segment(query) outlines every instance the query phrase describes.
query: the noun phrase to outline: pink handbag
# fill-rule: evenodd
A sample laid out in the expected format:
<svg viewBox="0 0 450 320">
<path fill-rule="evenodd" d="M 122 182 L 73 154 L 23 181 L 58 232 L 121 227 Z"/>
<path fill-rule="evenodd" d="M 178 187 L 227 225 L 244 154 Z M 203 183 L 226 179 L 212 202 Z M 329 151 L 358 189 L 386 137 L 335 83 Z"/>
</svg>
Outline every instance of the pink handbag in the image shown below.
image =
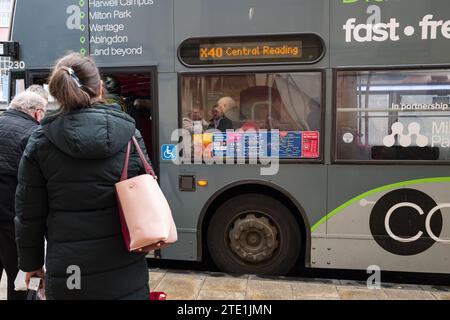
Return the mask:
<svg viewBox="0 0 450 320">
<path fill-rule="evenodd" d="M 120 182 L 115 185 L 123 237 L 127 248 L 130 251 L 147 252 L 164 247 L 177 241 L 177 230 L 171 212 L 169 205 L 157 182 L 157 178 L 134 137 L 132 140 L 144 165 L 146 174 L 128 179 L 128 169 L 131 147 L 131 141 L 129 142 L 126 154 L 125 163 Z"/>
</svg>

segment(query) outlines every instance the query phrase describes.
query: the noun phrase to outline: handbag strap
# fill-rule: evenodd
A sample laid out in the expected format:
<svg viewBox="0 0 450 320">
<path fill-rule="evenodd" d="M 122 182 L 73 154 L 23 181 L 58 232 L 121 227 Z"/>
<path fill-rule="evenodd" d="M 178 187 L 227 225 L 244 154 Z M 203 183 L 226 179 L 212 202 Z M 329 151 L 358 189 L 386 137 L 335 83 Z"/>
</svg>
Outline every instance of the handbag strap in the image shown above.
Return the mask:
<svg viewBox="0 0 450 320">
<path fill-rule="evenodd" d="M 153 176 L 155 180 L 157 177 L 154 172 L 151 166 L 148 162 L 136 139 L 133 135 L 132 140 L 137 150 L 143 164 L 146 173 Z M 128 179 L 128 171 L 129 161 L 131 150 L 131 141 L 130 141 L 127 146 L 124 168 L 122 172 L 121 178 L 120 182 Z"/>
</svg>

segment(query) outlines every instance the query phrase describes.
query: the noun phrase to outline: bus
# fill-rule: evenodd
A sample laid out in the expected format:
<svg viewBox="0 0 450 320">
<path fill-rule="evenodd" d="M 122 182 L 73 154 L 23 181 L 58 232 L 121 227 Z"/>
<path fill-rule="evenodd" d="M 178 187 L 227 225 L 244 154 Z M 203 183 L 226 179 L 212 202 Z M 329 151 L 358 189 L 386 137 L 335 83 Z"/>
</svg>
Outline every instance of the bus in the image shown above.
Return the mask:
<svg viewBox="0 0 450 320">
<path fill-rule="evenodd" d="M 10 96 L 32 84 L 46 85 L 49 73 L 56 59 L 70 50 L 94 57 L 111 94 L 135 120 L 144 137 L 149 154 L 173 213 L 178 232 L 178 242 L 157 252 L 159 259 L 186 261 L 212 261 L 221 271 L 240 274 L 281 275 L 303 268 L 366 270 L 370 265 L 388 271 L 449 274 L 450 268 L 450 11 L 446 0 L 57 0 L 16 0 L 10 42 L 20 50 L 10 73 Z"/>
</svg>

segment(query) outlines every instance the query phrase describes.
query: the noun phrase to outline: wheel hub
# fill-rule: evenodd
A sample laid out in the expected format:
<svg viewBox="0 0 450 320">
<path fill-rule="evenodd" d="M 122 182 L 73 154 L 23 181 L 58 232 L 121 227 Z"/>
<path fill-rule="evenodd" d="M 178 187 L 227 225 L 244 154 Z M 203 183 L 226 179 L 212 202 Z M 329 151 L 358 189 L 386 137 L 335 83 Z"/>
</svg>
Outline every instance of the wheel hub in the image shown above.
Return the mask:
<svg viewBox="0 0 450 320">
<path fill-rule="evenodd" d="M 263 262 L 271 258 L 278 247 L 277 237 L 278 233 L 277 229 L 270 223 L 268 218 L 264 217 L 258 217 L 254 214 L 247 214 L 244 218 L 240 217 L 235 220 L 229 234 L 231 249 L 238 257 L 247 262 L 256 263 Z"/>
</svg>

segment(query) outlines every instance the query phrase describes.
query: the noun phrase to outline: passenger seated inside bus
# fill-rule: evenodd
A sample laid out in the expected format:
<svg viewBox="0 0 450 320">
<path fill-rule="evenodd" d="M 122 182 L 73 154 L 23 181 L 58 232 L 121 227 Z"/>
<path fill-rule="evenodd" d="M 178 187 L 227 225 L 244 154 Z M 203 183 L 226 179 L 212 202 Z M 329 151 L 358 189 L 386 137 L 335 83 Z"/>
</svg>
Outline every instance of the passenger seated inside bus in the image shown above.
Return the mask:
<svg viewBox="0 0 450 320">
<path fill-rule="evenodd" d="M 207 129 L 208 129 L 209 125 L 209 123 L 205 120 L 203 118 L 202 113 L 203 115 L 203 111 L 199 106 L 195 106 L 187 113 L 187 117 L 182 118 L 182 128 L 188 131 L 192 134 L 197 133 L 201 133 Z"/>
<path fill-rule="evenodd" d="M 233 129 L 238 129 L 242 120 L 246 117 L 241 113 L 239 108 L 236 102 L 233 98 L 229 96 L 225 96 L 225 97 L 220 98 L 217 103 L 218 106 L 222 108 L 224 113 L 225 117 L 231 120 L 233 124 Z"/>
<path fill-rule="evenodd" d="M 231 130 L 235 127 L 233 127 L 233 122 L 225 116 L 222 106 L 216 105 L 212 108 L 212 119 L 210 120 L 209 129 L 214 129 L 219 131 L 226 132 L 226 130 Z"/>
</svg>

